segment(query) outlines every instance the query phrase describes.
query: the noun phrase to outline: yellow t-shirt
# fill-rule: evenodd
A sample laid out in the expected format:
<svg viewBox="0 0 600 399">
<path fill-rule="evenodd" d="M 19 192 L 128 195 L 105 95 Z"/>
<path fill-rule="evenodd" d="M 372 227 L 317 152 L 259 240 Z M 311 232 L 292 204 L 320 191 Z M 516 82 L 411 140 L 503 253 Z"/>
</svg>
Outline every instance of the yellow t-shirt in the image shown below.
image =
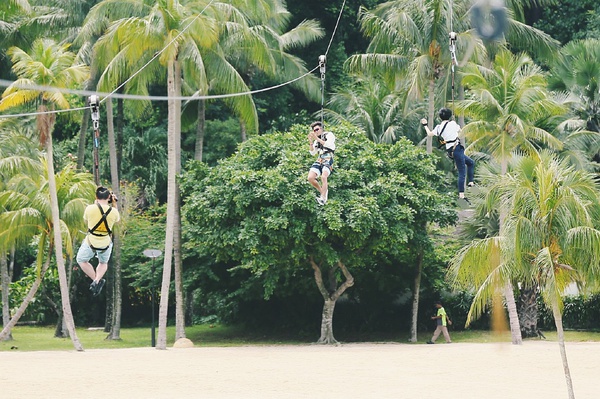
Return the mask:
<svg viewBox="0 0 600 399">
<path fill-rule="evenodd" d="M 105 224 L 101 223 L 94 232 L 96 234 L 100 234 L 103 236 L 98 236 L 88 233 L 87 238 L 89 244 L 96 248 L 103 248 L 110 245 L 111 239 L 107 232 Z M 83 218 L 87 225 L 88 229 L 92 229 L 102 218 L 102 214 L 99 209 L 98 204 L 94 203 L 86 207 Z M 112 207 L 112 209 L 106 218 L 110 229 L 112 231 L 114 224 L 120 220 L 120 216 L 116 207 Z M 110 207 L 112 205 L 100 205 L 105 213 Z"/>
</svg>

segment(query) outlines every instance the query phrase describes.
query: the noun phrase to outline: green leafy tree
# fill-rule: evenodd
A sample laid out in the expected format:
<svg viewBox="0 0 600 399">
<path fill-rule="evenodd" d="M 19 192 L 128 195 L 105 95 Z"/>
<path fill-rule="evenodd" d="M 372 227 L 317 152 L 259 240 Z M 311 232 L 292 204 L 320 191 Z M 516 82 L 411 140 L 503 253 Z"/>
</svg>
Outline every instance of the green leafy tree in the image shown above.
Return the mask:
<svg viewBox="0 0 600 399">
<path fill-rule="evenodd" d="M 308 156 L 305 127 L 296 126 L 291 133 L 263 136 L 249 139 L 234 156 L 222 161 L 215 168 L 197 167 L 183 175 L 187 245 L 202 248 L 219 263 L 235 265 L 230 271 L 245 270 L 262 282 L 264 296 L 268 298 L 275 291 L 295 282 L 298 268 L 308 268 L 313 272 L 316 285 L 324 301 L 319 343 L 334 343 L 333 315 L 337 299 L 355 282 L 349 268 L 370 264 L 375 254 L 392 259 L 402 257 L 404 245 L 416 236 L 425 222 L 436 221 L 443 225 L 453 220 L 455 212 L 449 207 L 450 197 L 439 194 L 435 189 L 443 183 L 437 174 L 431 158 L 406 140 L 401 140 L 394 145 L 377 145 L 370 141 L 359 130 L 339 127 L 335 132 L 339 143 L 336 159 L 337 168 L 331 180 L 329 202 L 322 208 L 315 202 L 313 190 L 306 181 L 307 169 L 312 161 Z"/>
<path fill-rule="evenodd" d="M 41 92 L 36 90 L 19 88 L 19 84 L 47 85 L 59 88 L 67 88 L 81 83 L 87 78 L 88 72 L 87 66 L 76 63 L 74 53 L 68 51 L 68 45 L 59 45 L 52 40 L 44 39 L 38 39 L 33 43 L 30 55 L 18 47 L 12 47 L 8 52 L 14 64 L 12 69 L 19 79 L 12 85 L 6 89 L 0 102 L 0 111 L 34 103 L 38 106 L 38 125 L 40 136 L 40 141 L 44 147 L 46 159 L 47 175 L 52 217 L 53 243 L 60 282 L 63 312 L 68 330 L 76 350 L 84 350 L 76 335 L 70 304 L 63 252 L 61 234 L 60 210 L 57 194 L 58 192 L 54 169 L 52 134 L 54 123 L 54 114 L 48 112 L 56 108 L 69 108 L 69 102 L 66 96 L 59 92 Z"/>
<path fill-rule="evenodd" d="M 525 284 L 539 287 L 543 300 L 552 310 L 558 335 L 559 345 L 569 396 L 574 397 L 564 340 L 562 319 L 563 307 L 563 296 L 568 285 L 574 283 L 591 290 L 598 290 L 600 255 L 600 231 L 596 229 L 600 208 L 600 191 L 593 174 L 575 168 L 548 151 L 543 151 L 540 156 L 520 157 L 511 172 L 490 182 L 487 206 L 489 210 L 497 204 L 507 212 L 501 235 L 474 241 L 462 249 L 452 261 L 449 273 L 456 286 L 474 289 L 475 296 L 469 312 L 467 323 L 481 315 L 487 304 L 497 290 L 502 288 L 505 281 L 517 279 Z"/>
</svg>

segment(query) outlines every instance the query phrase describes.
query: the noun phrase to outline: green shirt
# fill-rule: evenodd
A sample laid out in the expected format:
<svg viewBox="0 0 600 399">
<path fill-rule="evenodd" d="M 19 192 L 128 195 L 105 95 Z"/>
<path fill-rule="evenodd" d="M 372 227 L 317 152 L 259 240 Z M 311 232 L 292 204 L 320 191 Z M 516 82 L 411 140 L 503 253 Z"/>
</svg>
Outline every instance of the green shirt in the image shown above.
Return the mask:
<svg viewBox="0 0 600 399">
<path fill-rule="evenodd" d="M 442 307 L 440 307 L 437 312 L 437 316 L 440 317 L 441 315 L 441 317 L 438 322 L 438 326 L 439 325 L 441 320 L 441 326 L 447 326 L 447 317 L 445 309 Z"/>
</svg>

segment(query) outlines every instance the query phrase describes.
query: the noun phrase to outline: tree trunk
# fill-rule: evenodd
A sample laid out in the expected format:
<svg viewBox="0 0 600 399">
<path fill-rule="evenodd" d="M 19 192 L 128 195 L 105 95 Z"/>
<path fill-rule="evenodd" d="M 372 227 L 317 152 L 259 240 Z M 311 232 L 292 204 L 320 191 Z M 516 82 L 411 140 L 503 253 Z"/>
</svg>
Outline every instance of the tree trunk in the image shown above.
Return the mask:
<svg viewBox="0 0 600 399">
<path fill-rule="evenodd" d="M 247 140 L 247 131 L 246 126 L 243 120 L 240 119 L 240 125 L 241 137 L 241 141 L 244 142 Z"/>
<path fill-rule="evenodd" d="M 435 125 L 434 121 L 435 115 L 435 79 L 431 78 L 429 83 L 428 102 L 428 113 L 429 125 L 432 129 Z M 426 140 L 426 152 L 431 155 L 432 152 L 432 136 L 427 135 Z"/>
<path fill-rule="evenodd" d="M 511 336 L 512 343 L 515 345 L 522 345 L 522 337 L 519 323 L 519 319 L 512 284 L 509 282 L 507 282 L 504 292 L 505 297 L 508 311 Z"/>
<path fill-rule="evenodd" d="M 107 339 L 114 340 L 121 340 L 120 333 L 122 310 L 122 287 L 121 264 L 121 230 L 118 226 L 113 231 L 113 243 L 112 264 L 114 272 L 113 275 L 113 285 L 112 296 L 111 327 Z M 112 190 L 117 198 L 121 200 L 117 202 L 117 208 L 122 216 L 123 213 L 123 204 L 120 192 L 120 186 L 118 169 L 116 137 L 113 122 L 113 115 L 112 100 L 109 98 L 106 102 L 107 124 L 107 131 L 109 151 Z"/>
<path fill-rule="evenodd" d="M 180 197 L 180 192 L 178 184 L 175 185 L 175 201 L 174 234 L 173 238 L 174 242 L 174 276 L 176 307 L 176 327 L 175 340 L 186 337 L 185 328 L 185 307 L 184 296 L 183 275 L 181 246 L 181 220 Z M 176 173 L 178 177 L 181 172 L 181 102 L 177 100 L 175 105 L 176 121 L 176 127 L 177 137 L 175 141 L 176 151 Z M 180 63 L 175 63 L 175 82 L 177 96 L 181 96 L 181 74 Z"/>
<path fill-rule="evenodd" d="M 48 121 L 48 117 L 43 116 L 39 119 L 46 119 L 39 124 L 43 125 L 42 129 L 47 129 L 46 146 L 46 152 L 48 179 L 48 187 L 50 195 L 50 202 L 53 228 L 55 256 L 59 278 L 63 315 L 70 336 L 74 346 L 77 351 L 83 351 L 83 347 L 80 342 L 77 336 L 70 304 L 69 291 L 66 275 L 63 252 L 60 213 L 58 205 L 57 188 L 54 172 L 53 159 L 52 134 L 52 129 L 53 121 Z"/>
<path fill-rule="evenodd" d="M 415 278 L 414 282 L 413 293 L 413 300 L 412 311 L 411 326 L 409 342 L 417 342 L 418 338 L 417 324 L 418 320 L 418 313 L 420 293 L 420 286 L 422 273 L 423 263 L 423 251 L 424 250 L 420 249 L 417 258 L 417 269 Z"/>
<path fill-rule="evenodd" d="M 526 287 L 521 287 L 519 294 L 518 305 L 518 313 L 521 333 L 523 337 L 527 338 L 530 337 L 536 337 L 540 336 L 537 324 L 538 314 L 538 309 L 537 300 L 538 296 L 536 288 Z"/>
<path fill-rule="evenodd" d="M 558 307 L 558 305 L 555 301 L 552 305 L 553 313 L 557 330 L 558 340 L 562 362 L 567 386 L 568 394 L 569 399 L 575 399 L 573 385 L 570 373 L 570 369 L 568 363 L 564 338 L 564 333 L 563 329 L 562 316 Z"/>
<path fill-rule="evenodd" d="M 325 285 L 321 269 L 311 257 L 309 261 L 314 271 L 315 280 L 316 284 L 324 299 L 324 303 L 321 326 L 321 335 L 317 343 L 322 344 L 337 344 L 338 342 L 335 338 L 333 332 L 333 315 L 337 299 L 344 293 L 347 288 L 353 286 L 354 280 L 345 265 L 339 260 L 337 266 L 341 269 L 343 274 L 346 279 L 337 289 L 330 294 Z"/>
<path fill-rule="evenodd" d="M 196 135 L 195 150 L 194 159 L 198 161 L 202 161 L 203 155 L 203 144 L 205 132 L 205 124 L 206 100 L 198 100 L 198 118 Z"/>
<path fill-rule="evenodd" d="M 511 339 L 513 344 L 518 345 L 522 345 L 522 339 L 517 308 L 512 285 L 510 281 L 507 281 L 504 289 L 504 293 L 509 317 L 509 321 L 511 333 Z M 506 218 L 506 212 L 502 207 L 499 214 L 500 224 L 500 236 L 503 236 L 504 232 L 504 222 Z M 508 168 L 508 160 L 504 158 L 501 161 L 501 174 L 502 176 L 506 175 Z"/>
<path fill-rule="evenodd" d="M 1 279 L 2 299 L 2 317 L 3 327 L 7 326 L 10 321 L 9 291 L 10 283 L 8 269 L 8 263 L 7 256 L 6 252 L 2 251 L 0 253 L 0 275 Z M 11 330 L 9 329 L 6 335 L 5 341 L 12 340 Z"/>
<path fill-rule="evenodd" d="M 177 112 L 178 108 L 177 104 L 179 100 L 170 99 L 168 102 L 168 163 L 167 186 L 167 202 L 165 244 L 162 281 L 159 311 L 158 330 L 156 349 L 166 349 L 167 339 L 167 324 L 169 293 L 174 247 L 174 230 L 176 226 L 175 218 L 177 210 L 176 205 L 177 198 L 176 193 L 177 183 L 176 179 L 177 171 L 177 141 L 179 137 L 177 130 L 178 125 L 177 120 L 180 116 Z M 168 75 L 167 88 L 169 97 L 173 97 L 177 96 L 177 88 L 175 72 L 177 68 L 175 66 L 176 61 L 173 60 L 168 62 Z"/>
<path fill-rule="evenodd" d="M 35 296 L 40 286 L 44 276 L 50 265 L 51 255 L 50 256 L 52 247 L 50 247 L 49 253 L 46 261 L 42 266 L 40 273 L 36 274 L 36 278 L 29 291 L 23 300 L 20 306 L 15 313 L 8 323 L 3 326 L 3 329 L 0 333 L 0 341 L 4 341 L 11 333 L 12 328 L 13 328 L 22 316 L 26 310 L 29 304 Z"/>
</svg>

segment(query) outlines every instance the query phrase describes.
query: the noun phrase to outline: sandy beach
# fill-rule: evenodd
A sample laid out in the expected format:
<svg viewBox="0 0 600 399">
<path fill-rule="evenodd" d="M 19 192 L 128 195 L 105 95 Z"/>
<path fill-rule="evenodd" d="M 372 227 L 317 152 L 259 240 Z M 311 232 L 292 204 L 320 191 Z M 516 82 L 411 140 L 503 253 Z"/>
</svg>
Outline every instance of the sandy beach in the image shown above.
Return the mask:
<svg viewBox="0 0 600 399">
<path fill-rule="evenodd" d="M 345 344 L 338 346 L 317 345 L 173 348 L 158 350 L 152 348 L 39 352 L 0 352 L 0 395 L 3 399 L 40 398 L 48 399 L 101 398 L 122 399 L 147 398 L 397 398 L 453 398 L 494 399 L 519 398 L 542 399 L 567 398 L 566 384 L 557 342 L 527 341 L 523 346 L 514 346 L 508 343 L 406 344 L 393 343 Z M 596 381 L 600 373 L 600 343 L 567 343 L 567 351 L 576 398 L 599 398 Z"/>
</svg>

